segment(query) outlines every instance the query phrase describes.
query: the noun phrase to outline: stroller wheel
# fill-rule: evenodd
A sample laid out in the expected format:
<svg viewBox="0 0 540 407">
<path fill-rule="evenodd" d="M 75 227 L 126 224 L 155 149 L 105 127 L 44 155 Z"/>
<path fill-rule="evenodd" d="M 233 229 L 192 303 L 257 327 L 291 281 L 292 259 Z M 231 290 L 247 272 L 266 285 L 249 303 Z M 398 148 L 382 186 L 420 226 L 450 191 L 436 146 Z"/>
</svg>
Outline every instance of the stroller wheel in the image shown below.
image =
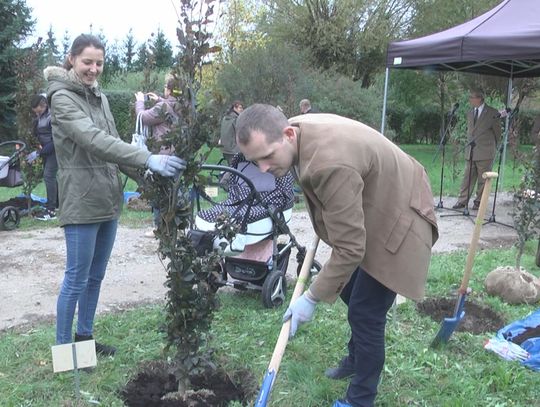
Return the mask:
<svg viewBox="0 0 540 407">
<path fill-rule="evenodd" d="M 310 277 L 312 277 L 318 274 L 322 268 L 321 264 L 316 260 L 313 260 L 313 262 L 310 271 Z M 297 276 L 299 276 L 303 264 L 299 263 L 297 269 Z"/>
<path fill-rule="evenodd" d="M 0 212 L 0 230 L 4 230 L 9 231 L 15 229 L 19 225 L 20 219 L 20 214 L 17 208 L 10 206 L 5 206 Z"/>
<path fill-rule="evenodd" d="M 267 277 L 264 282 L 262 288 L 262 300 L 265 307 L 268 308 L 278 307 L 282 305 L 285 301 L 287 288 L 286 277 L 280 272 L 271 272 Z"/>
</svg>

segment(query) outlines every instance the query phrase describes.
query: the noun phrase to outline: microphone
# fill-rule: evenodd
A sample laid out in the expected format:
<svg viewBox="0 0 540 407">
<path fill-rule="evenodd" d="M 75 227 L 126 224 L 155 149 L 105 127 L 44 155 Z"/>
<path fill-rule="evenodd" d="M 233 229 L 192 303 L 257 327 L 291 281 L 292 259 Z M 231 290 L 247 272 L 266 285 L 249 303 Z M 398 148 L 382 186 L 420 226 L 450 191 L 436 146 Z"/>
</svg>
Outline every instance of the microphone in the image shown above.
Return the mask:
<svg viewBox="0 0 540 407">
<path fill-rule="evenodd" d="M 456 112 L 459 107 L 459 103 L 455 103 L 453 106 L 451 113 L 450 111 L 450 116 L 454 116 Z"/>
<path fill-rule="evenodd" d="M 509 113 L 513 114 L 514 113 L 511 108 L 507 107 L 505 109 L 498 111 L 498 113 L 493 117 L 496 118 L 503 118 L 507 117 Z"/>
</svg>

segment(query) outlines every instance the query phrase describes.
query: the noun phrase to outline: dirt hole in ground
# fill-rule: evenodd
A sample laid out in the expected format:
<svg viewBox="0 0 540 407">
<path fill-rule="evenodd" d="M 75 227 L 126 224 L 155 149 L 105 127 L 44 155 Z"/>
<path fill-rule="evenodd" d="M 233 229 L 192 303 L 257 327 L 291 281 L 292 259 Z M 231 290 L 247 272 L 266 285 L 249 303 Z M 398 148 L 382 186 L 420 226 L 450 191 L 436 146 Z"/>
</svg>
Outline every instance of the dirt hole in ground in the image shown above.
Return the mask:
<svg viewBox="0 0 540 407">
<path fill-rule="evenodd" d="M 215 370 L 208 370 L 203 374 L 191 376 L 192 389 L 181 395 L 176 392 L 178 387 L 178 380 L 171 371 L 171 366 L 164 361 L 150 362 L 141 368 L 135 377 L 127 383 L 120 393 L 125 405 L 129 407 L 226 407 L 231 401 L 239 401 L 243 403 L 254 397 L 257 386 L 251 373 L 247 370 L 235 372 L 231 375 L 219 368 Z"/>
<path fill-rule="evenodd" d="M 464 306 L 465 314 L 464 318 L 460 322 L 456 330 L 464 332 L 469 332 L 475 334 L 479 334 L 487 332 L 495 332 L 502 328 L 505 324 L 502 317 L 497 313 L 488 307 L 474 303 L 475 302 L 466 301 Z M 431 298 L 417 304 L 417 309 L 421 314 L 429 316 L 436 322 L 441 322 L 446 318 L 452 318 L 453 316 L 456 303 L 456 299 L 438 298 Z"/>
</svg>

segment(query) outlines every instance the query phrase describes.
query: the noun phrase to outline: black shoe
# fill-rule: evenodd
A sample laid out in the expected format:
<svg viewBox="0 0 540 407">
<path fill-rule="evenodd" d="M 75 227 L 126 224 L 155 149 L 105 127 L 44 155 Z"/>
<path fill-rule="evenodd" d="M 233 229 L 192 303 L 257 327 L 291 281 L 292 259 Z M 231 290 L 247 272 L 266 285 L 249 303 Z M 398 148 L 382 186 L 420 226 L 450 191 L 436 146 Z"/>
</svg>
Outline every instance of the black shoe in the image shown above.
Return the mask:
<svg viewBox="0 0 540 407">
<path fill-rule="evenodd" d="M 331 379 L 335 380 L 339 380 L 349 378 L 355 375 L 354 367 L 350 360 L 348 356 L 342 359 L 337 367 L 329 368 L 325 371 L 325 376 Z"/>
<path fill-rule="evenodd" d="M 116 348 L 108 345 L 102 344 L 96 341 L 95 343 L 96 353 L 97 353 L 104 356 L 113 356 L 116 352 Z M 92 335 L 87 335 L 89 336 L 75 334 L 75 342 L 80 342 L 90 340 L 94 339 Z"/>
<path fill-rule="evenodd" d="M 467 206 L 463 203 L 457 202 L 459 203 L 456 203 L 453 207 L 452 205 L 452 209 L 462 209 L 466 207 Z"/>
<path fill-rule="evenodd" d="M 480 203 L 476 201 L 475 200 L 472 208 L 472 210 L 478 210 L 479 208 Z"/>
</svg>

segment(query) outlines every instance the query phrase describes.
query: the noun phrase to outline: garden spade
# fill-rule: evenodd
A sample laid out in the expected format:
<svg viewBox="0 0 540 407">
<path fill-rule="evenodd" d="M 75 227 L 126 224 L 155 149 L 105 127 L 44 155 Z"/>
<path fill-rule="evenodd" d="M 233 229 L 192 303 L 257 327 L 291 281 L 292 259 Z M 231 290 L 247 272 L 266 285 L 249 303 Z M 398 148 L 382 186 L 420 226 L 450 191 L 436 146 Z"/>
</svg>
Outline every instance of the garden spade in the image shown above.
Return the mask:
<svg viewBox="0 0 540 407">
<path fill-rule="evenodd" d="M 483 221 L 486 210 L 490 192 L 492 180 L 498 177 L 497 172 L 486 172 L 481 175 L 486 180 L 484 187 L 476 219 L 473 233 L 467 256 L 464 275 L 460 286 L 458 290 L 458 295 L 453 316 L 449 318 L 444 319 L 438 332 L 431 344 L 431 347 L 436 347 L 442 344 L 446 344 L 456 328 L 465 315 L 464 305 L 466 297 L 470 290 L 468 287 L 469 280 L 472 273 L 472 269 L 477 246 Z"/>
<path fill-rule="evenodd" d="M 281 361 L 283 355 L 289 338 L 291 319 L 283 323 L 278 339 L 275 346 L 274 351 L 258 395 L 255 403 L 255 407 L 266 407 Z M 305 285 L 309 278 L 312 265 L 319 241 L 319 237 L 315 237 L 310 247 L 308 247 L 305 256 L 302 267 L 295 286 L 290 303 L 292 304 L 304 291 Z"/>
</svg>

